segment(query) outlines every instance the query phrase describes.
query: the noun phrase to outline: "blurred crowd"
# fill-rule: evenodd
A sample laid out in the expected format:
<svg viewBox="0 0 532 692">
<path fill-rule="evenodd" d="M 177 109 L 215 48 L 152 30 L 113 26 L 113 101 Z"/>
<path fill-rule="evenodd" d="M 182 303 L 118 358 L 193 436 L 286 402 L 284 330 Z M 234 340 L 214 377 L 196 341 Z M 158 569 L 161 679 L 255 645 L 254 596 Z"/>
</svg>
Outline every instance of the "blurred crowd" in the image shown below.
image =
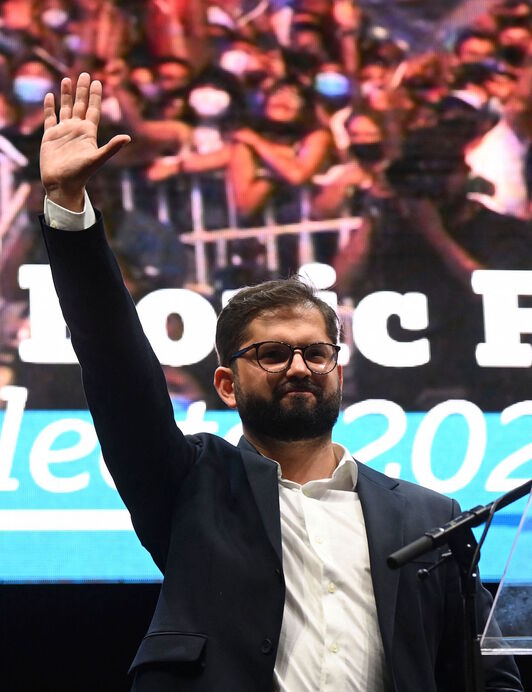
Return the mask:
<svg viewBox="0 0 532 692">
<path fill-rule="evenodd" d="M 296 271 L 303 259 L 301 241 L 306 222 L 315 222 L 305 256 L 335 267 L 340 304 L 353 305 L 375 290 L 423 292 L 428 297 L 432 362 L 417 371 L 424 385 L 413 394 L 408 367 L 382 378 L 382 369 L 355 352 L 353 376 L 346 378 L 346 400 L 369 396 L 393 398 L 404 405 L 423 409 L 448 396 L 463 397 L 494 408 L 521 395 L 512 376 L 499 372 L 473 374 L 474 346 L 482 340 L 482 309 L 469 281 L 475 268 L 529 269 L 532 174 L 532 1 L 506 0 L 490 4 L 440 45 L 425 53 L 372 20 L 371 11 L 351 0 L 0 0 L 0 155 L 13 163 L 12 192 L 29 183 L 19 215 L 3 226 L 0 285 L 1 348 L 6 381 L 18 381 L 12 361 L 27 315 L 27 293 L 17 286 L 19 264 L 45 262 L 33 215 L 43 208 L 38 177 L 38 148 L 42 132 L 42 100 L 46 91 L 58 92 L 59 78 L 86 70 L 104 83 L 102 140 L 118 131 L 131 133 L 133 140 L 91 185 L 93 203 L 102 209 L 129 288 L 136 299 L 158 287 L 193 286 L 219 306 L 221 291 Z M 198 277 L 198 247 L 182 233 L 245 229 L 242 240 L 234 232 L 218 243 L 206 243 L 203 273 Z M 205 398 L 200 367 L 196 371 L 168 378 L 194 398 Z M 295 232 L 270 239 L 266 229 L 288 224 Z M 412 337 L 390 319 L 390 334 L 400 341 Z M 6 216 L 6 195 L 0 196 L 0 220 Z"/>
</svg>

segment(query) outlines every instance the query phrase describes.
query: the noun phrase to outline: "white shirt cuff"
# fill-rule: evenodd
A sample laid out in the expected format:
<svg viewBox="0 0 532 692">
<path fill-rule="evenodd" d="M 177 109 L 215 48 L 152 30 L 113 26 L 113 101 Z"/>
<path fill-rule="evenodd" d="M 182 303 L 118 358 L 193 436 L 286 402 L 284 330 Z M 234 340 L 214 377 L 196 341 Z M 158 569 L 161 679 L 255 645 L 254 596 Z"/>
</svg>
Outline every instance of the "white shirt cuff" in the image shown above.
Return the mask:
<svg viewBox="0 0 532 692">
<path fill-rule="evenodd" d="M 46 197 L 44 201 L 44 215 L 47 225 L 53 228 L 57 228 L 62 230 L 75 231 L 84 230 L 92 226 L 96 221 L 95 213 L 87 193 L 85 190 L 84 209 L 80 212 L 73 212 L 53 202 Z"/>
</svg>

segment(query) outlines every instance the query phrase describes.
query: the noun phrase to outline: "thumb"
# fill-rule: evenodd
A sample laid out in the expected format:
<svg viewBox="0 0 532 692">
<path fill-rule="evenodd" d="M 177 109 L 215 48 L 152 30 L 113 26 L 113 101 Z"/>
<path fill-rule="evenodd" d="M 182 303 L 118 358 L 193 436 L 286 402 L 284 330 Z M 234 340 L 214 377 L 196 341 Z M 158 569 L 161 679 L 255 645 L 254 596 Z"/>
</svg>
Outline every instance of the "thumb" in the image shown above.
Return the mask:
<svg viewBox="0 0 532 692">
<path fill-rule="evenodd" d="M 132 138 L 128 135 L 123 134 L 115 136 L 108 142 L 98 149 L 98 165 L 102 164 L 118 152 L 122 147 L 130 142 Z"/>
</svg>

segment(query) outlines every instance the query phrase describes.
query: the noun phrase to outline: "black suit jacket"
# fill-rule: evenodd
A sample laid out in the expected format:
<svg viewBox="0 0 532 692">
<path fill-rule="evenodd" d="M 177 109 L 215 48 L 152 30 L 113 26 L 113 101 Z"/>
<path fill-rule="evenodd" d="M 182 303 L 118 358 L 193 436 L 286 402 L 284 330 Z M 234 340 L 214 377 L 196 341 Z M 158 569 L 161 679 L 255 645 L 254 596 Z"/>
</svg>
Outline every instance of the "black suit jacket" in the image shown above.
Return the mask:
<svg viewBox="0 0 532 692">
<path fill-rule="evenodd" d="M 183 436 L 176 425 L 162 370 L 140 326 L 134 305 L 124 286 L 99 218 L 95 227 L 75 233 L 47 228 L 41 219 L 58 297 L 81 365 L 85 391 L 107 465 L 130 513 L 137 535 L 165 576 L 152 622 L 132 665 L 136 692 L 215 692 L 271 692 L 273 672 L 281 626 L 285 592 L 282 564 L 280 516 L 276 465 L 258 454 L 245 440 L 237 448 L 217 436 L 206 434 Z M 421 561 L 392 572 L 385 563 L 389 553 L 433 527 L 447 521 L 460 510 L 454 501 L 418 486 L 389 478 L 359 463 L 358 491 L 364 515 L 379 625 L 393 689 L 397 692 L 425 692 L 461 689 L 461 630 L 459 585 L 455 566 L 447 563 L 423 583 L 415 577 Z M 507 657 L 485 660 L 487 690 L 521 690 L 513 660 Z M 490 605 L 489 595 L 482 589 L 480 597 L 480 620 L 485 621 Z M 422 563 L 432 562 L 436 555 L 426 555 Z"/>
</svg>

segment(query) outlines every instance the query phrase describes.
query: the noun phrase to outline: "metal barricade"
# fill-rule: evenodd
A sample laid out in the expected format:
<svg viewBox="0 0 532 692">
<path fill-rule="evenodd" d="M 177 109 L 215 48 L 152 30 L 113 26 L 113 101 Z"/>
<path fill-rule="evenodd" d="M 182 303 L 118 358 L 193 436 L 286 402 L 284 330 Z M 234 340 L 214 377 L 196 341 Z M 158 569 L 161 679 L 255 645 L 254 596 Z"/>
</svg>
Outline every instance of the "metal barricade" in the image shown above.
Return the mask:
<svg viewBox="0 0 532 692">
<path fill-rule="evenodd" d="M 359 228 L 361 224 L 360 216 L 344 216 L 316 221 L 311 219 L 311 203 L 310 188 L 302 187 L 300 191 L 300 219 L 292 223 L 284 224 L 277 223 L 275 209 L 271 202 L 267 204 L 263 212 L 264 224 L 252 227 L 243 227 L 239 225 L 237 209 L 230 180 L 224 173 L 219 171 L 208 174 L 194 174 L 190 176 L 190 202 L 191 230 L 176 229 L 182 242 L 191 246 L 194 251 L 194 284 L 209 285 L 213 268 L 209 266 L 208 245 L 215 244 L 214 261 L 216 269 L 227 266 L 228 244 L 232 241 L 251 239 L 256 239 L 264 244 L 266 252 L 266 266 L 272 272 L 278 271 L 279 263 L 278 239 L 282 236 L 298 235 L 299 264 L 304 264 L 314 261 L 315 255 L 312 235 L 319 233 L 335 233 L 339 235 L 339 247 L 344 246 L 352 230 Z M 225 197 L 228 226 L 221 228 L 207 229 L 205 221 L 206 202 L 203 197 L 201 179 L 207 175 L 225 179 Z M 156 191 L 156 214 L 159 221 L 166 224 L 172 223 L 168 196 L 172 190 L 165 184 L 161 184 Z M 122 174 L 122 206 L 130 212 L 135 207 L 135 192 L 131 174 L 126 169 Z"/>
<path fill-rule="evenodd" d="M 23 182 L 16 186 L 14 173 L 17 169 L 24 167 L 28 164 L 28 160 L 4 137 L 0 135 L 0 252 L 3 239 L 17 218 L 24 210 L 24 205 L 30 193 L 30 183 Z"/>
</svg>

